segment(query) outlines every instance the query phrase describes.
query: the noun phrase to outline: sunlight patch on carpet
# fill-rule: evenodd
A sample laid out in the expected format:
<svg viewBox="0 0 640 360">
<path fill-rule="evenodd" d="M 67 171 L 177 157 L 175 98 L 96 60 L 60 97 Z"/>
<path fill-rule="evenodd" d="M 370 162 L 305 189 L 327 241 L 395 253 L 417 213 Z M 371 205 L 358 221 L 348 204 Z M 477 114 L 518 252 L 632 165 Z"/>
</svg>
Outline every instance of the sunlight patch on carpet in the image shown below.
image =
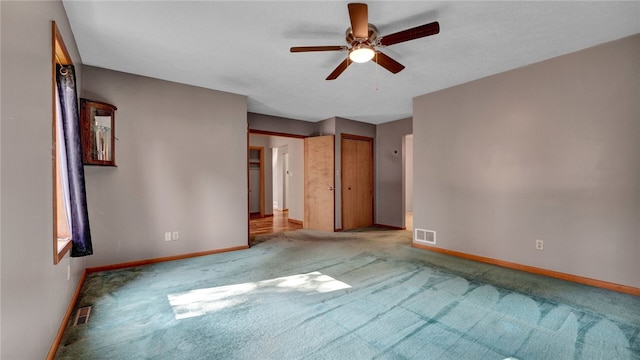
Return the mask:
<svg viewBox="0 0 640 360">
<path fill-rule="evenodd" d="M 323 293 L 352 288 L 349 285 L 319 272 L 310 272 L 312 273 L 300 274 L 254 282 L 192 290 L 180 293 L 166 295 L 172 307 L 176 319 L 182 319 L 200 316 L 246 302 L 249 296 L 258 294 L 295 292 L 302 293 Z"/>
</svg>

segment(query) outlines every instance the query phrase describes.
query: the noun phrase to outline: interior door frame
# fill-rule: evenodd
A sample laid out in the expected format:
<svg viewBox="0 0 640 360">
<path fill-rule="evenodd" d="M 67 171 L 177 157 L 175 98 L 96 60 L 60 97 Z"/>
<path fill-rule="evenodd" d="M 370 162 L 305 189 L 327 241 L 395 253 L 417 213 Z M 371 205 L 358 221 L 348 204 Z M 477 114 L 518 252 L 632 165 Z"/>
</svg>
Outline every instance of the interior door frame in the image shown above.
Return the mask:
<svg viewBox="0 0 640 360">
<path fill-rule="evenodd" d="M 370 155 L 370 175 L 369 181 L 372 192 L 371 197 L 371 212 L 370 217 L 372 226 L 375 222 L 375 183 L 374 179 L 375 175 L 374 150 L 374 138 L 352 134 L 342 133 L 340 140 L 340 183 L 341 195 L 340 193 L 341 219 L 342 227 L 344 230 L 344 214 L 345 216 L 344 207 L 345 188 L 344 179 L 344 166 L 343 162 L 344 158 L 343 153 L 344 151 L 343 140 L 350 140 L 365 141 L 369 143 Z"/>
<path fill-rule="evenodd" d="M 253 134 L 257 135 L 274 136 L 282 137 L 295 138 L 304 140 L 308 136 L 301 135 L 276 132 L 253 129 L 248 128 L 247 139 L 248 151 L 247 155 L 249 158 L 249 153 L 251 149 L 256 147 L 250 145 L 250 135 Z M 263 160 L 264 155 L 262 151 L 261 156 L 262 156 L 261 161 L 261 197 L 261 217 L 264 217 L 264 158 Z M 249 208 L 247 218 L 249 224 L 251 212 Z M 247 181 L 249 184 L 249 168 L 247 174 Z M 250 194 L 248 194 L 248 201 L 250 201 L 249 198 Z M 248 165 L 249 160 L 247 160 Z"/>
<path fill-rule="evenodd" d="M 250 135 L 253 134 L 259 135 L 274 136 L 294 138 L 303 139 L 308 136 L 293 134 L 285 133 L 253 129 L 252 130 L 248 125 L 247 130 L 247 175 L 247 218 L 247 242 L 248 246 L 251 246 L 251 223 L 250 225 L 251 217 L 250 205 L 249 180 L 249 159 L 251 146 L 250 143 Z M 262 185 L 264 188 L 264 173 L 263 171 L 262 180 Z M 264 195 L 264 189 L 260 192 Z M 261 161 L 262 164 L 265 161 Z M 264 203 L 264 197 L 263 200 Z"/>
</svg>

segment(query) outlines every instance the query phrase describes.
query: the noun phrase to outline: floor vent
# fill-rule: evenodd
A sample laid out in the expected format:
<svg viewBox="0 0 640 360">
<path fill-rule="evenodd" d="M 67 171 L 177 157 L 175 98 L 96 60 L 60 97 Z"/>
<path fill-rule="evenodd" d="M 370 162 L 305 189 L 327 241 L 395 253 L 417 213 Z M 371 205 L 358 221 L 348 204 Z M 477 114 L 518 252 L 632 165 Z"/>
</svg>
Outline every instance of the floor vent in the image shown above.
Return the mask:
<svg viewBox="0 0 640 360">
<path fill-rule="evenodd" d="M 91 306 L 85 306 L 87 307 L 82 307 L 78 309 L 73 325 L 74 326 L 82 325 L 87 323 L 88 322 L 91 311 Z"/>
<path fill-rule="evenodd" d="M 435 231 L 420 229 L 415 229 L 414 237 L 414 241 L 417 243 L 421 243 L 425 244 L 434 245 L 436 244 L 436 233 Z"/>
</svg>

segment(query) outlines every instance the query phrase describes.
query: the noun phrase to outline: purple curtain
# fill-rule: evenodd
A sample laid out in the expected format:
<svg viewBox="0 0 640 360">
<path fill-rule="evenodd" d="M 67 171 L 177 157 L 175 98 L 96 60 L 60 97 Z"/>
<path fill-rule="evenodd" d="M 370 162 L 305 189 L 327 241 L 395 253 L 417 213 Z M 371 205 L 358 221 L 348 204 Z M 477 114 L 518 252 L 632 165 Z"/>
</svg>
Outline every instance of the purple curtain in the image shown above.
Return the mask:
<svg viewBox="0 0 640 360">
<path fill-rule="evenodd" d="M 71 228 L 72 242 L 71 257 L 80 257 L 93 254 L 87 207 L 81 144 L 80 128 L 75 72 L 73 65 L 58 65 L 56 69 L 56 78 L 62 117 L 62 130 L 65 141 L 70 197 Z"/>
</svg>

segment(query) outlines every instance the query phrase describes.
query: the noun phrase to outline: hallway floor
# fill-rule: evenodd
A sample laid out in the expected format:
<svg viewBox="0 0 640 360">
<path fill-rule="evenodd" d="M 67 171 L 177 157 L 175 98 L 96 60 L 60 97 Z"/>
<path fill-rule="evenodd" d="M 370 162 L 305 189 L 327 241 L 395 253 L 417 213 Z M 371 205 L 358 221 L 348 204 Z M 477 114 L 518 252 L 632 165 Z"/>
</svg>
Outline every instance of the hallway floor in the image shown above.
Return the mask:
<svg viewBox="0 0 640 360">
<path fill-rule="evenodd" d="M 297 230 L 302 228 L 301 224 L 290 222 L 288 218 L 288 210 L 282 210 L 274 209 L 273 216 L 271 216 L 260 218 L 250 218 L 250 236 L 287 231 Z"/>
</svg>

